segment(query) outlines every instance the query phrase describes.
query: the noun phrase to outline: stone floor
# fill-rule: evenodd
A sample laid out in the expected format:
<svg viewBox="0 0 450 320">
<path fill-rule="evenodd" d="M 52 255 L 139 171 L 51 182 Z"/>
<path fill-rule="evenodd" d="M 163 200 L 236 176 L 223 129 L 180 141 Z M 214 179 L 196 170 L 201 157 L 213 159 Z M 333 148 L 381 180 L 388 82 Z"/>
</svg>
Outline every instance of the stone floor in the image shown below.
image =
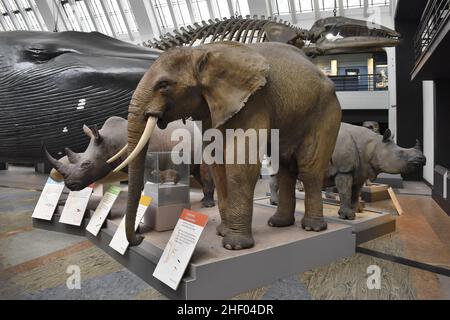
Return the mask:
<svg viewBox="0 0 450 320">
<path fill-rule="evenodd" d="M 31 213 L 40 194 L 39 190 L 45 182 L 46 176 L 37 175 L 27 168 L 13 167 L 8 171 L 0 171 L 0 299 L 166 299 L 161 294 L 119 264 L 85 238 L 32 228 Z M 445 276 L 363 254 L 356 254 L 349 258 L 278 281 L 268 286 L 237 295 L 234 299 L 450 299 L 450 278 Z M 397 218 L 397 231 L 361 245 L 367 248 L 392 255 L 450 269 L 450 217 L 445 214 L 428 195 L 429 190 L 426 184 L 407 182 L 401 194 L 397 192 L 400 203 L 405 213 Z M 367 285 L 367 268 L 374 264 L 381 268 L 381 289 L 368 290 Z M 81 269 L 81 290 L 69 290 L 66 283 L 69 277 L 68 268 L 75 265 Z M 366 205 L 373 208 L 396 213 L 390 199 Z M 267 180 L 260 180 L 254 196 L 263 196 L 267 191 Z"/>
</svg>

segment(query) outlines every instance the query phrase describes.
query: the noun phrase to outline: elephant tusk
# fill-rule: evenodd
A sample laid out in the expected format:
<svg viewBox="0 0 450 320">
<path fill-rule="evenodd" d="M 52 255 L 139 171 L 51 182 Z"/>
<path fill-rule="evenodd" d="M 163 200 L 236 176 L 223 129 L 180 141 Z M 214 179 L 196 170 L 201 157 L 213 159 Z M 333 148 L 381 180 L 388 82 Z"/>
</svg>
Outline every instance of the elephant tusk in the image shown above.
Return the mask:
<svg viewBox="0 0 450 320">
<path fill-rule="evenodd" d="M 138 143 L 135 148 L 128 156 L 126 160 L 113 170 L 113 172 L 117 172 L 121 170 L 129 164 L 140 153 L 145 146 L 149 140 L 152 134 L 157 122 L 157 118 L 155 117 L 149 117 L 146 124 L 144 131 Z"/>
<path fill-rule="evenodd" d="M 118 159 L 118 158 L 126 152 L 128 148 L 128 144 L 126 144 L 121 150 L 112 157 L 106 161 L 108 162 L 106 163 L 111 163 Z"/>
</svg>

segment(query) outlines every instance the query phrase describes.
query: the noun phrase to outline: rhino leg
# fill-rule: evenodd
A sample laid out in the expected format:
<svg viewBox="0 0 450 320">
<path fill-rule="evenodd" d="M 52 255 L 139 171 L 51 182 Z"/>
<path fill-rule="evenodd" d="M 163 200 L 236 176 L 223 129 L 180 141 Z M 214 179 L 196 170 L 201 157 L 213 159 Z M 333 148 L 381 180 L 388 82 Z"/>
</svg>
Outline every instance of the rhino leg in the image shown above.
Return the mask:
<svg viewBox="0 0 450 320">
<path fill-rule="evenodd" d="M 271 174 L 269 183 L 270 191 L 270 204 L 273 205 L 278 205 L 278 179 L 277 175 L 272 175 Z"/>
<path fill-rule="evenodd" d="M 343 219 L 347 219 L 351 220 L 355 219 L 355 212 L 352 207 L 352 194 L 353 178 L 351 174 L 346 174 L 338 173 L 335 178 L 335 183 L 339 193 L 340 199 L 341 205 L 340 203 L 339 216 Z"/>
<path fill-rule="evenodd" d="M 363 210 L 362 206 L 360 203 L 360 196 L 363 185 L 357 184 L 356 184 L 352 186 L 352 194 L 351 198 L 352 206 L 353 211 L 356 212 L 361 213 Z"/>
<path fill-rule="evenodd" d="M 296 175 L 292 174 L 286 166 L 280 165 L 279 171 L 277 176 L 279 188 L 279 199 L 278 207 L 275 213 L 268 221 L 268 225 L 274 227 L 283 227 L 293 225 L 295 221 L 294 215 L 296 202 L 295 197 L 295 193 Z"/>
</svg>

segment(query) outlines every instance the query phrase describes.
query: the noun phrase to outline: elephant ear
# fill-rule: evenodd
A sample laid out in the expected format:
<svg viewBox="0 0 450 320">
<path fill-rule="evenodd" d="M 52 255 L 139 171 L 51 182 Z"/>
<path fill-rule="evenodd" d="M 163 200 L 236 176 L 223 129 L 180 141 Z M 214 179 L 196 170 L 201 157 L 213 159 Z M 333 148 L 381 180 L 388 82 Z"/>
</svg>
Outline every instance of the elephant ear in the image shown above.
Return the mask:
<svg viewBox="0 0 450 320">
<path fill-rule="evenodd" d="M 231 43 L 226 43 L 206 45 L 199 49 L 201 53 L 196 65 L 197 76 L 202 88 L 202 93 L 209 107 L 211 115 L 212 125 L 215 129 L 222 125 L 242 108 L 253 93 L 266 84 L 266 79 L 269 69 L 269 65 L 264 57 L 248 46 L 229 42 Z"/>
</svg>

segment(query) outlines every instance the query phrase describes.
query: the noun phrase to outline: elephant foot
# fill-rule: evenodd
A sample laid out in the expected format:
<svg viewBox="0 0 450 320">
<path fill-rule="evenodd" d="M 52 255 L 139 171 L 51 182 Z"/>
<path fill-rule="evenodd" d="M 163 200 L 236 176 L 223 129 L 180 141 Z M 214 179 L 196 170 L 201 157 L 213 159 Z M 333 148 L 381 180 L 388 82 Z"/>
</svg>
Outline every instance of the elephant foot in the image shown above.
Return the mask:
<svg viewBox="0 0 450 320">
<path fill-rule="evenodd" d="M 129 245 L 132 246 L 139 246 L 142 242 L 144 238 L 144 236 L 137 234 L 136 234 L 135 238 L 131 241 L 129 241 Z"/>
<path fill-rule="evenodd" d="M 217 235 L 224 237 L 229 231 L 229 229 L 223 222 L 221 223 L 216 227 L 216 231 Z"/>
<path fill-rule="evenodd" d="M 307 231 L 317 231 L 315 232 L 321 231 L 327 229 L 327 223 L 323 217 L 306 217 L 305 215 L 301 221 L 302 228 L 303 228 Z"/>
<path fill-rule="evenodd" d="M 254 245 L 254 241 L 252 235 L 250 234 L 234 233 L 236 232 L 229 231 L 224 237 L 222 240 L 222 243 L 225 248 L 229 250 L 239 250 L 253 247 Z"/>
<path fill-rule="evenodd" d="M 354 211 L 352 209 L 346 208 L 340 208 L 338 212 L 339 216 L 341 219 L 354 220 L 356 216 Z"/>
<path fill-rule="evenodd" d="M 204 207 L 208 208 L 213 207 L 215 206 L 215 202 L 214 199 L 209 198 L 205 197 L 201 200 L 202 204 L 202 207 Z"/>
<path fill-rule="evenodd" d="M 295 223 L 295 219 L 293 215 L 287 216 L 289 215 L 275 213 L 272 217 L 270 217 L 268 221 L 268 225 L 272 227 L 284 227 L 293 225 Z"/>
</svg>

